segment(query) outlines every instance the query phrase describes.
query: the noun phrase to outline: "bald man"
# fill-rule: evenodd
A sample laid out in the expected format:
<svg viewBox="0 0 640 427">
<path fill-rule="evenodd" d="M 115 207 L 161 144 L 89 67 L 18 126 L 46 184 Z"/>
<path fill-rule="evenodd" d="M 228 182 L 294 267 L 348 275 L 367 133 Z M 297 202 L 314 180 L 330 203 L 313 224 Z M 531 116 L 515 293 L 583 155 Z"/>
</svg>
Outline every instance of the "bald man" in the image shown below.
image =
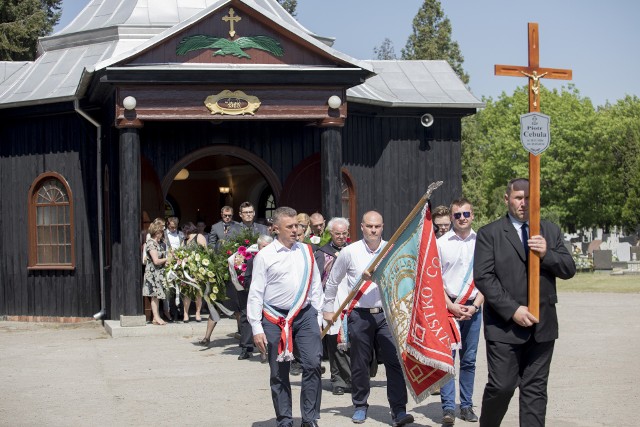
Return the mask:
<svg viewBox="0 0 640 427">
<path fill-rule="evenodd" d="M 394 341 L 383 311 L 380 291 L 376 283 L 371 283 L 348 316 L 348 336 L 350 345 L 351 367 L 352 401 L 355 408 L 351 421 L 357 424 L 364 423 L 367 417 L 368 399 L 370 392 L 370 382 L 369 369 L 375 344 L 377 343 L 385 366 L 387 378 L 387 396 L 391 411 L 393 426 L 401 426 L 414 422 L 414 417 L 406 412 L 407 390 Z M 363 215 L 361 227 L 364 238 L 342 249 L 333 266 L 326 284 L 323 309 L 325 321 L 331 322 L 334 314 L 334 302 L 339 284 L 346 275 L 350 291 L 358 284 L 363 272 L 384 247 L 387 242 L 382 240 L 383 224 L 383 217 L 377 211 L 369 211 Z"/>
</svg>

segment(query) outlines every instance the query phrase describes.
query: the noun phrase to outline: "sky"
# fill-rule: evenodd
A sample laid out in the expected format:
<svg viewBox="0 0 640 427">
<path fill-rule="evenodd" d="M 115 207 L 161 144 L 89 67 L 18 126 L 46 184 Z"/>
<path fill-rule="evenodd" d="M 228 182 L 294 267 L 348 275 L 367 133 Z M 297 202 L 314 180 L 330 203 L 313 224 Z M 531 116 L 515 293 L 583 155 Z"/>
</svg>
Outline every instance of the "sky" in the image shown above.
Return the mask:
<svg viewBox="0 0 640 427">
<path fill-rule="evenodd" d="M 528 22 L 539 23 L 540 67 L 572 69 L 573 81 L 542 79 L 542 85 L 549 89 L 559 89 L 573 83 L 582 96 L 590 98 L 595 106 L 613 103 L 627 95 L 640 96 L 640 25 L 636 24 L 640 13 L 640 0 L 535 0 L 530 2 L 522 0 L 441 0 L 442 9 L 452 24 L 452 39 L 458 43 L 464 58 L 463 68 L 470 76 L 469 88 L 477 98 L 490 97 L 496 100 L 504 91 L 508 96 L 518 87 L 526 84 L 525 78 L 494 76 L 494 64 L 527 66 Z M 412 29 L 412 22 L 424 0 L 298 0 L 297 21 L 316 34 L 336 38 L 334 48 L 356 59 L 374 59 L 373 48 L 381 45 L 385 38 L 390 38 L 399 57 Z M 63 0 L 61 21 L 56 28 L 61 29 L 73 19 L 90 0 Z M 544 113 L 544 99 L 540 105 Z"/>
</svg>

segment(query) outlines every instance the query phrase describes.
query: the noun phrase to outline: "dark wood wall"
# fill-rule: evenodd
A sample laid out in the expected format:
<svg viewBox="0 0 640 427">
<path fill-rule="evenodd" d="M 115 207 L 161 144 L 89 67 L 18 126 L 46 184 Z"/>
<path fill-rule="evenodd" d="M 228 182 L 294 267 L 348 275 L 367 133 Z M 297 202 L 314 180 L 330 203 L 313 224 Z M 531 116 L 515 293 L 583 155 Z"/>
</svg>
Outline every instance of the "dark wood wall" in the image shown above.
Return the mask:
<svg viewBox="0 0 640 427">
<path fill-rule="evenodd" d="M 431 182 L 441 180 L 445 183 L 432 196 L 432 205 L 447 204 L 461 194 L 461 115 L 433 113 L 436 119 L 432 127 L 426 128 L 420 124 L 419 115 L 412 117 L 381 117 L 357 111 L 350 114 L 342 131 L 343 164 L 355 180 L 358 218 L 367 210 L 376 209 L 384 215 L 387 232 L 384 237 L 389 237 L 424 193 Z M 160 180 L 179 159 L 198 149 L 215 144 L 225 144 L 240 147 L 254 153 L 271 166 L 281 183 L 285 182 L 292 170 L 304 160 L 320 152 L 320 138 L 322 129 L 308 126 L 300 122 L 251 122 L 241 123 L 166 122 L 162 123 L 147 123 L 141 131 L 142 154 L 154 165 Z"/>
<path fill-rule="evenodd" d="M 96 128 L 72 111 L 72 105 L 45 107 L 0 112 L 0 231 L 0 315 L 88 317 L 100 310 L 100 298 L 98 276 L 98 251 L 96 209 Z M 76 266 L 73 271 L 27 270 L 28 258 L 27 198 L 30 186 L 39 175 L 48 171 L 56 171 L 67 180 L 73 196 Z"/>
<path fill-rule="evenodd" d="M 227 123 L 214 124 L 210 122 L 169 122 L 147 123 L 141 131 L 141 154 L 153 164 L 161 181 L 175 163 L 188 154 L 198 149 L 212 145 L 226 144 L 246 149 L 270 165 L 282 184 L 293 168 L 310 155 L 320 151 L 320 129 L 307 126 L 301 122 L 291 122 L 267 121 L 261 122 Z"/>
<path fill-rule="evenodd" d="M 41 107 L 0 114 L 3 123 L 0 128 L 0 279 L 0 315 L 67 316 L 89 317 L 100 309 L 96 183 L 96 129 L 72 111 L 72 106 L 66 104 L 48 109 Z M 343 164 L 355 182 L 357 194 L 357 223 L 364 211 L 378 209 L 385 218 L 385 238 L 389 238 L 432 181 L 443 180 L 444 184 L 432 197 L 433 204 L 447 204 L 461 193 L 460 146 L 460 114 L 434 115 L 436 120 L 432 128 L 421 127 L 418 117 L 383 117 L 352 107 L 342 131 Z M 180 159 L 203 147 L 224 144 L 246 149 L 269 164 L 282 185 L 302 161 L 320 152 L 322 129 L 299 122 L 266 121 L 260 122 L 175 122 L 148 122 L 139 130 L 141 154 L 150 162 L 161 180 Z M 56 171 L 66 178 L 73 193 L 75 221 L 76 266 L 74 271 L 27 271 L 27 194 L 32 181 L 45 171 Z M 107 318 L 116 318 L 125 304 L 122 283 L 141 290 L 140 279 L 130 278 L 122 268 L 122 239 L 139 239 L 139 236 L 123 236 L 120 227 L 119 174 L 119 131 L 112 126 L 113 116 L 104 119 L 103 157 L 105 166 L 109 169 L 109 199 L 106 205 L 111 224 L 104 242 L 110 247 L 111 261 L 105 271 L 106 283 Z"/>
<path fill-rule="evenodd" d="M 461 172 L 460 117 L 443 117 L 434 113 L 435 119 L 433 126 L 426 128 L 421 125 L 418 117 L 376 117 L 372 115 L 354 113 L 350 115 L 343 130 L 343 164 L 356 182 L 358 222 L 365 211 L 376 210 L 383 215 L 385 226 L 384 238 L 389 238 L 426 191 L 429 184 L 435 181 L 443 180 L 443 184 L 432 196 L 432 205 L 447 204 L 461 194 Z"/>
</svg>

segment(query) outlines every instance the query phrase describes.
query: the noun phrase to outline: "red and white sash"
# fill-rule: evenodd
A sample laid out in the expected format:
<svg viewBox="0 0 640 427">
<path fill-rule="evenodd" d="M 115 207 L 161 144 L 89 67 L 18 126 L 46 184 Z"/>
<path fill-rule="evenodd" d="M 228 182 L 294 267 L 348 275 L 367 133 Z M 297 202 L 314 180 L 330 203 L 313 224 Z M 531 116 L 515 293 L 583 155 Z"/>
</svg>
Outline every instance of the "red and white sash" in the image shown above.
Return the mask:
<svg viewBox="0 0 640 427">
<path fill-rule="evenodd" d="M 338 348 L 345 351 L 349 348 L 348 335 L 348 316 L 355 307 L 360 299 L 366 292 L 373 282 L 371 281 L 365 281 L 361 286 L 355 296 L 348 305 L 346 309 L 342 311 L 341 316 L 340 314 L 341 326 L 337 338 Z"/>
<path fill-rule="evenodd" d="M 302 308 L 307 298 L 312 283 L 314 263 L 315 262 L 312 249 L 310 245 L 304 244 L 304 248 L 302 251 L 304 262 L 304 271 L 293 303 L 285 317 L 279 312 L 264 302 L 263 317 L 281 328 L 281 336 L 279 342 L 277 360 L 279 362 L 290 361 L 294 360 L 293 349 L 292 325 L 294 320 Z"/>
<path fill-rule="evenodd" d="M 464 305 L 468 300 L 475 288 L 475 283 L 472 276 L 473 266 L 473 257 L 463 280 L 463 286 L 458 296 L 454 302 L 455 303 Z M 454 318 L 454 313 L 448 312 L 449 321 L 450 321 L 455 338 L 452 344 L 452 350 L 457 350 L 461 348 L 461 334 L 458 320 Z"/>
</svg>

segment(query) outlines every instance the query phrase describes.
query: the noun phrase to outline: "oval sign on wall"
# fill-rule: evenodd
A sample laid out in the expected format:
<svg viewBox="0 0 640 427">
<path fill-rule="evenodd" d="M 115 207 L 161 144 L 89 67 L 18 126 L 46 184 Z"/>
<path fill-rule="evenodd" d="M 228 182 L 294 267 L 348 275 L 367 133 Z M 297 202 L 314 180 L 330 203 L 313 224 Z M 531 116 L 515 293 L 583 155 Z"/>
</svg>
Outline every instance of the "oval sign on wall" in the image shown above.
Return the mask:
<svg viewBox="0 0 640 427">
<path fill-rule="evenodd" d="M 205 106 L 210 110 L 211 114 L 234 115 L 242 115 L 247 114 L 254 115 L 261 104 L 260 100 L 254 96 L 248 95 L 241 91 L 235 91 L 225 90 L 216 95 L 211 95 L 206 98 L 204 102 Z"/>
</svg>

